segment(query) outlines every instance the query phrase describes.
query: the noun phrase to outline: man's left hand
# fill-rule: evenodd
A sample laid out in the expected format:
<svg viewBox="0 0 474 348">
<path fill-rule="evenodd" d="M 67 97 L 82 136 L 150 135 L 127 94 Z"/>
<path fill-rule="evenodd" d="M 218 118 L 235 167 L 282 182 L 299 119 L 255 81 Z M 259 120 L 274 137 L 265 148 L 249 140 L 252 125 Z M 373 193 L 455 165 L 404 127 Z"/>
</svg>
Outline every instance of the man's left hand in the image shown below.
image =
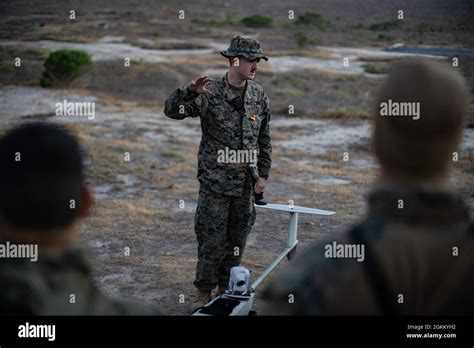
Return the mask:
<svg viewBox="0 0 474 348">
<path fill-rule="evenodd" d="M 255 186 L 254 190 L 256 194 L 262 193 L 266 185 L 266 180 L 264 178 L 260 177 L 258 180 L 257 184 Z"/>
</svg>

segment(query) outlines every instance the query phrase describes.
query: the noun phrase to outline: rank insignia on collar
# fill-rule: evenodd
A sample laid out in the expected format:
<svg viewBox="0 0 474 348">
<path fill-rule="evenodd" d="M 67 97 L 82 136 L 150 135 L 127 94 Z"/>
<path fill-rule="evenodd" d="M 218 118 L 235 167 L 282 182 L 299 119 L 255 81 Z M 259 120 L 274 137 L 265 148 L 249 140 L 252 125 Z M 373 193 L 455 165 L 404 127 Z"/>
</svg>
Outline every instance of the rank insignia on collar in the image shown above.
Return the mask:
<svg viewBox="0 0 474 348">
<path fill-rule="evenodd" d="M 256 115 L 255 114 L 251 116 L 250 115 L 250 119 L 253 121 L 257 120 L 256 119 Z"/>
</svg>

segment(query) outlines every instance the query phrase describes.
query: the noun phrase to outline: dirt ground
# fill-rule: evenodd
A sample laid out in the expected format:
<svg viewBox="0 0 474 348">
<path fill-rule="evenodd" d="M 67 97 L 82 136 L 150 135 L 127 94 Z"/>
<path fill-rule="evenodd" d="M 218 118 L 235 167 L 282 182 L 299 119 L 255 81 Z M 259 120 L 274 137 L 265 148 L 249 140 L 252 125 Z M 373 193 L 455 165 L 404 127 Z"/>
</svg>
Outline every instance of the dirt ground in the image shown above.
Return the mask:
<svg viewBox="0 0 474 348">
<path fill-rule="evenodd" d="M 448 48 L 473 48 L 473 8 L 469 2 L 419 1 L 415 4 L 404 1 L 336 1 L 234 2 L 202 0 L 198 2 L 172 1 L 103 1 L 99 7 L 93 1 L 43 3 L 31 1 L 12 1 L 0 4 L 0 110 L 0 130 L 30 120 L 46 120 L 67 124 L 79 137 L 87 153 L 88 181 L 96 193 L 97 205 L 91 218 L 81 223 L 79 242 L 89 252 L 97 284 L 109 295 L 126 300 L 134 299 L 157 309 L 165 315 L 187 315 L 196 259 L 197 243 L 192 229 L 197 198 L 196 157 L 200 136 L 199 119 L 171 120 L 163 115 L 164 99 L 176 88 L 187 83 L 198 74 L 221 75 L 227 65 L 217 52 L 234 34 L 251 35 L 260 39 L 264 48 L 277 63 L 262 64 L 256 80 L 268 92 L 272 107 L 273 166 L 265 197 L 269 202 L 304 206 L 337 211 L 331 218 L 300 215 L 298 253 L 313 242 L 343 233 L 351 224 L 363 217 L 366 208 L 365 197 L 379 169 L 371 150 L 370 106 L 374 92 L 384 75 L 368 72 L 364 64 L 390 64 L 406 56 L 381 52 L 381 48 L 397 43 Z M 281 251 L 286 240 L 288 219 L 285 213 L 258 209 L 257 221 L 249 239 L 243 263 L 257 277 Z M 84 49 L 92 55 L 93 64 L 66 88 L 39 88 L 43 61 L 50 51 L 63 47 Z M 466 128 L 458 161 L 453 164 L 452 182 L 473 209 L 474 203 L 473 177 L 474 128 Z M 65 99 L 72 101 L 95 101 L 96 119 L 54 117 L 54 104 Z M 328 23 L 324 31 L 311 27 L 300 28 L 288 21 L 287 14 L 292 9 L 295 13 L 318 12 Z M 240 24 L 229 24 L 226 18 L 235 20 L 261 13 L 274 19 L 271 28 L 247 28 Z M 474 58 L 460 57 L 460 68 L 474 91 Z M 371 30 L 370 25 L 392 21 L 401 8 L 406 18 L 401 26 L 386 30 Z M 301 30 L 314 41 L 300 48 L 294 36 Z M 351 57 L 351 66 L 345 70 L 337 63 L 347 56 Z M 13 67 L 13 57 L 22 57 L 22 69 Z M 124 67 L 123 55 L 133 57 L 131 67 Z M 261 311 L 263 304 L 258 290 L 255 310 Z M 178 21 L 177 14 L 180 9 L 186 10 L 186 20 Z M 77 19 L 71 22 L 68 18 L 70 9 L 75 9 Z M 289 104 L 294 105 L 295 114 L 288 114 Z M 474 114 L 472 104 L 468 114 L 472 121 Z M 125 152 L 130 153 L 131 161 L 124 161 Z M 349 161 L 343 161 L 344 152 L 349 154 Z M 125 248 L 131 248 L 130 256 L 125 255 Z M 185 303 L 180 303 L 180 295 L 185 295 Z M 286 264 L 285 259 L 275 273 Z"/>
</svg>

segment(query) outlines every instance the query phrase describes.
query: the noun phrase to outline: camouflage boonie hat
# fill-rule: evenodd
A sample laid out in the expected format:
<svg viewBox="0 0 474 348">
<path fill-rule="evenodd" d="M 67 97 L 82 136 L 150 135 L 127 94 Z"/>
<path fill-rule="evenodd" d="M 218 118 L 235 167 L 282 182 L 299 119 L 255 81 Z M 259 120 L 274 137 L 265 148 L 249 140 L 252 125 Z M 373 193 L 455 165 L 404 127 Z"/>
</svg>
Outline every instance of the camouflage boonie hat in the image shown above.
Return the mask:
<svg viewBox="0 0 474 348">
<path fill-rule="evenodd" d="M 220 52 L 220 54 L 227 58 L 239 56 L 243 56 L 248 59 L 253 60 L 253 59 L 262 58 L 268 61 L 268 57 L 264 55 L 261 49 L 259 41 L 250 38 L 246 38 L 239 36 L 234 36 L 231 40 L 230 45 L 228 49 Z"/>
</svg>

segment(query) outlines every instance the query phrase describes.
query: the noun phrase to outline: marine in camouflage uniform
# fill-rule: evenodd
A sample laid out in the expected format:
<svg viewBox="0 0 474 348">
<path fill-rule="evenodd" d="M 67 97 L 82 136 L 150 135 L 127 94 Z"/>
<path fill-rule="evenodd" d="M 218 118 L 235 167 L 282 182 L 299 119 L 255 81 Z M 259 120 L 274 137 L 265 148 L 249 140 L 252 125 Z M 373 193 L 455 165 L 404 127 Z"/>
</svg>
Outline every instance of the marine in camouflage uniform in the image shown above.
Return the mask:
<svg viewBox="0 0 474 348">
<path fill-rule="evenodd" d="M 165 105 L 165 114 L 172 119 L 183 119 L 187 117 L 200 117 L 202 133 L 198 154 L 198 171 L 197 175 L 200 185 L 199 195 L 195 218 L 195 231 L 198 243 L 198 260 L 194 285 L 203 292 L 209 292 L 218 285 L 221 289 L 228 287 L 230 268 L 240 264 L 247 237 L 255 221 L 256 214 L 254 206 L 254 187 L 249 168 L 249 163 L 221 163 L 218 159 L 219 151 L 230 150 L 238 150 L 257 151 L 257 166 L 260 178 L 268 179 L 271 165 L 270 114 L 269 100 L 262 87 L 250 79 L 247 79 L 245 89 L 240 89 L 230 85 L 227 74 L 221 78 L 209 81 L 205 86 L 212 94 L 199 94 L 186 87 L 175 90 L 167 99 Z M 232 39 L 229 49 L 220 53 L 227 58 L 242 56 L 250 60 L 262 58 L 269 59 L 263 55 L 258 41 L 237 36 Z M 239 109 L 237 102 L 243 95 L 243 107 Z"/>
<path fill-rule="evenodd" d="M 461 75 L 450 66 L 444 63 L 417 61 L 403 62 L 395 67 L 378 94 L 374 109 L 379 111 L 382 103 L 390 99 L 394 102 L 420 102 L 420 118 L 385 116 L 375 113 L 374 149 L 383 169 L 383 174 L 370 194 L 368 216 L 340 238 L 326 240 L 312 246 L 270 284 L 265 290 L 266 314 L 299 315 L 372 315 L 376 314 L 429 315 L 449 315 L 474 314 L 474 231 L 469 208 L 459 194 L 450 189 L 447 179 L 453 154 L 459 145 L 465 120 L 465 110 L 468 93 Z M 352 257 L 348 254 L 340 258 L 327 253 L 335 240 L 340 247 L 354 245 L 364 246 L 363 258 Z"/>
</svg>

